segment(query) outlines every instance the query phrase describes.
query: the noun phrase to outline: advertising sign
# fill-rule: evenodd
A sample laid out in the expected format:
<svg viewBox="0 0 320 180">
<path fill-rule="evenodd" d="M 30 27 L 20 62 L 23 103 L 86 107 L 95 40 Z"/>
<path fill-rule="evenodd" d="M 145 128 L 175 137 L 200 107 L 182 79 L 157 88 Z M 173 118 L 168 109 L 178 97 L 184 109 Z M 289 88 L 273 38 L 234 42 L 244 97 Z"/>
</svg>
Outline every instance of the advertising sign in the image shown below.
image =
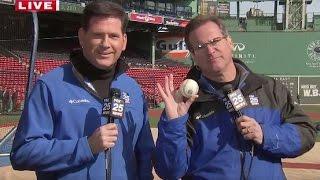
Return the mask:
<svg viewBox="0 0 320 180">
<path fill-rule="evenodd" d="M 7 4 L 14 5 L 14 0 L 0 0 L 0 4 Z"/>
<path fill-rule="evenodd" d="M 185 42 L 183 37 L 174 36 L 164 37 L 158 36 L 156 40 L 156 49 L 160 54 L 160 56 L 165 56 L 166 58 L 178 61 L 184 60 L 188 58 L 189 56 L 189 51 L 187 50 Z"/>
<path fill-rule="evenodd" d="M 230 2 L 219 2 L 218 5 L 218 13 L 220 14 L 224 14 L 228 15 L 230 12 Z"/>
<path fill-rule="evenodd" d="M 234 43 L 234 51 L 233 56 L 242 60 L 255 72 L 263 74 L 286 75 L 299 76 L 303 75 L 314 76 L 319 75 L 320 69 L 320 32 L 245 32 L 247 33 L 239 32 L 231 32 L 231 36 Z"/>
<path fill-rule="evenodd" d="M 189 20 L 178 19 L 174 18 L 164 18 L 164 25 L 168 25 L 175 26 L 185 27 L 189 22 Z"/>
<path fill-rule="evenodd" d="M 60 11 L 75 13 L 82 13 L 85 5 L 84 4 L 76 3 L 64 2 L 60 2 Z"/>
<path fill-rule="evenodd" d="M 300 77 L 299 94 L 301 100 L 301 104 L 320 104 L 320 77 Z"/>
<path fill-rule="evenodd" d="M 155 24 L 163 24 L 163 17 L 161 16 L 149 14 L 135 13 L 133 12 L 129 14 L 129 17 L 130 21 L 134 21 L 139 22 Z"/>
<path fill-rule="evenodd" d="M 285 85 L 290 92 L 291 96 L 295 102 L 299 103 L 298 96 L 298 77 L 279 76 L 272 76 L 275 80 L 279 81 L 284 85 Z"/>
</svg>

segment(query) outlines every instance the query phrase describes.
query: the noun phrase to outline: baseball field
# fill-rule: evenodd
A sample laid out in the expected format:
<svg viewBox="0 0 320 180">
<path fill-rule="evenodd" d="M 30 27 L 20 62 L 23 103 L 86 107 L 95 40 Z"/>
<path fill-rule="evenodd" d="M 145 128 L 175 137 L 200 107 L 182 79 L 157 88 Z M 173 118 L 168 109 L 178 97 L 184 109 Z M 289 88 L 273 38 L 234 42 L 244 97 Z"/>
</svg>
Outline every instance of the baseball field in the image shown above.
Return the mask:
<svg viewBox="0 0 320 180">
<path fill-rule="evenodd" d="M 302 179 L 307 180 L 314 180 L 319 179 L 320 175 L 320 142 L 317 142 L 312 150 L 297 158 L 291 159 L 283 159 L 284 171 L 286 175 L 288 180 L 298 180 Z M 13 170 L 9 164 L 8 156 L 8 152 L 0 155 L 0 180 L 35 180 L 36 178 L 34 172 L 30 171 L 17 171 Z M 19 115 L 14 115 L 0 115 L 0 140 L 3 140 L 12 130 L 17 124 L 19 119 Z M 157 137 L 157 123 L 160 115 L 163 109 L 150 109 L 149 112 L 150 122 L 152 129 L 152 133 L 155 141 Z M 304 106 L 303 108 L 305 112 L 309 115 L 313 122 L 320 127 L 320 106 Z M 10 146 L 11 141 L 7 141 L 8 144 L 0 144 L 5 147 L 6 151 L 8 151 L 8 146 Z M 318 131 L 317 141 L 320 141 L 320 132 Z M 160 179 L 156 174 L 155 175 L 155 179 Z"/>
</svg>

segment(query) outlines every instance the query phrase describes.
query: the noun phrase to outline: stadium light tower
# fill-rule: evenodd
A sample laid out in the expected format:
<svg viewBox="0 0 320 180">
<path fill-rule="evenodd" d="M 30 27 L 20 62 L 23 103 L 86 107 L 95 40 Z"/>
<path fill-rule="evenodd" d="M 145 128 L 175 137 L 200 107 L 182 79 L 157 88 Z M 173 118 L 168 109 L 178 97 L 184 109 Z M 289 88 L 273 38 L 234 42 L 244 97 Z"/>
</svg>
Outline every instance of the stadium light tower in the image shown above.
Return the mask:
<svg viewBox="0 0 320 180">
<path fill-rule="evenodd" d="M 306 7 L 306 0 L 286 0 L 285 13 L 286 21 L 285 19 L 286 30 L 301 30 L 305 29 Z"/>
</svg>

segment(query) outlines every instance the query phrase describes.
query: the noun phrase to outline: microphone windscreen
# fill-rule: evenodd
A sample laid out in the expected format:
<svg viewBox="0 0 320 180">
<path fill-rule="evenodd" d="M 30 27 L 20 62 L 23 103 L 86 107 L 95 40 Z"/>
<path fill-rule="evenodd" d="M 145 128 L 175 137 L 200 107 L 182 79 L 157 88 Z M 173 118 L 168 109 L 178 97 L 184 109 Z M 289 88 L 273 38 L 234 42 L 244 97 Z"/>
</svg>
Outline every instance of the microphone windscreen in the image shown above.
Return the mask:
<svg viewBox="0 0 320 180">
<path fill-rule="evenodd" d="M 232 84 L 224 84 L 226 85 L 222 86 L 222 88 L 221 88 L 225 94 L 231 93 L 233 91 L 233 87 Z"/>
<path fill-rule="evenodd" d="M 121 97 L 121 93 L 120 89 L 116 88 L 111 88 L 110 93 L 110 94 L 111 99 L 113 97 L 120 98 Z"/>
</svg>

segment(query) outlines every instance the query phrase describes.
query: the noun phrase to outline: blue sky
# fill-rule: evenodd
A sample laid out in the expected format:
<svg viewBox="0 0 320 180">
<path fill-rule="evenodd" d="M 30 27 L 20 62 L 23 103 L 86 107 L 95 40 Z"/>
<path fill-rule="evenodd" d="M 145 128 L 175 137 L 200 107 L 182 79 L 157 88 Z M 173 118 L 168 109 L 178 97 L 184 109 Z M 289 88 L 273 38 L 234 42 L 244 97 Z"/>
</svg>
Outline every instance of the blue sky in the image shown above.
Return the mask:
<svg viewBox="0 0 320 180">
<path fill-rule="evenodd" d="M 252 2 L 244 1 L 246 2 L 240 2 L 240 14 L 243 16 L 245 16 L 246 12 L 252 7 L 254 7 L 260 9 L 265 13 L 263 14 L 273 14 L 274 8 L 274 2 L 272 1 L 268 1 L 256 3 Z M 320 14 L 320 0 L 312 0 L 312 3 L 309 5 L 307 5 L 308 21 L 310 21 L 312 17 L 312 13 Z M 230 5 L 230 14 L 236 14 L 236 2 L 231 2 Z M 278 13 L 283 13 L 284 11 L 284 6 L 282 5 L 280 6 L 278 6 Z"/>
</svg>

